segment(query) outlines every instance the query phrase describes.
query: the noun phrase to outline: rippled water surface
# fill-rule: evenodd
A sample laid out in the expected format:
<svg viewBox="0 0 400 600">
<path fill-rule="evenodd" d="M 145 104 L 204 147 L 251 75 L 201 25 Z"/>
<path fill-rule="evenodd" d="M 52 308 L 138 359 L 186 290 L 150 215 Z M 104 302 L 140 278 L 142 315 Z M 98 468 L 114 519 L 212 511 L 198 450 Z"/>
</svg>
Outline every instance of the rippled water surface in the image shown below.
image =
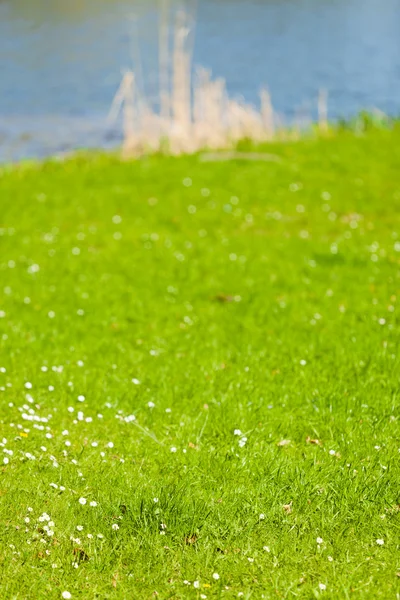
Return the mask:
<svg viewBox="0 0 400 600">
<path fill-rule="evenodd" d="M 136 1 L 130 0 L 0 0 L 0 161 L 29 156 L 41 156 L 82 146 L 103 146 L 116 143 L 120 131 L 107 125 L 106 115 L 124 69 L 134 67 L 140 79 L 142 88 L 150 99 L 157 95 L 157 52 L 159 3 L 150 0 Z M 329 90 L 329 111 L 332 118 L 351 116 L 361 109 L 377 107 L 390 114 L 400 114 L 400 0 L 197 0 L 184 5 L 195 19 L 194 63 L 209 67 L 215 76 L 224 76 L 230 93 L 255 103 L 262 83 L 270 88 L 275 108 L 289 119 L 297 110 L 313 112 L 319 88 Z"/>
</svg>

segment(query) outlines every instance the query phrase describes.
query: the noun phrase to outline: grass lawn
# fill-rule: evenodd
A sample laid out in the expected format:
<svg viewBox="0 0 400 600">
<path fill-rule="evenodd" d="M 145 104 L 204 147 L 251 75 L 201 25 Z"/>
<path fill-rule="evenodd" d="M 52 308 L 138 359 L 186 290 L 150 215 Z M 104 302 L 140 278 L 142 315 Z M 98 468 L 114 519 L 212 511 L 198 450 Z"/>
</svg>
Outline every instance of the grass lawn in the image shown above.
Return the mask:
<svg viewBox="0 0 400 600">
<path fill-rule="evenodd" d="M 399 598 L 400 588 L 400 386 L 400 128 L 391 130 L 372 130 L 360 137 L 344 131 L 329 139 L 269 146 L 281 161 L 202 162 L 198 157 L 153 157 L 123 164 L 113 157 L 95 156 L 0 170 L 0 444 L 0 599 L 58 599 L 341 598 Z"/>
</svg>

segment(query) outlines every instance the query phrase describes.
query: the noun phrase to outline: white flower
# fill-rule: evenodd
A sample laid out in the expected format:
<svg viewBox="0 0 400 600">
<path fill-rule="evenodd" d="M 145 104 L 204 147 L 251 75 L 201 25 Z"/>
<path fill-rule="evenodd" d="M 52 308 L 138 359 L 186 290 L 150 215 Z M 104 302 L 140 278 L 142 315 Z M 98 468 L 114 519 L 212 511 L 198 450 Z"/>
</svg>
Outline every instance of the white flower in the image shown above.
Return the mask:
<svg viewBox="0 0 400 600">
<path fill-rule="evenodd" d="M 87 533 L 87 538 L 90 539 L 94 538 L 93 537 L 93 535 L 89 533 L 88 535 Z"/>
<path fill-rule="evenodd" d="M 85 396 L 81 395 L 79 395 L 77 399 L 78 399 L 79 402 L 84 402 L 85 398 Z"/>
<path fill-rule="evenodd" d="M 201 588 L 200 587 L 200 582 L 198 581 L 194 581 L 193 583 L 193 587 L 197 589 Z"/>
<path fill-rule="evenodd" d="M 70 540 L 75 543 L 80 544 L 81 544 L 81 542 L 80 538 L 75 538 L 72 536 L 70 536 Z"/>
<path fill-rule="evenodd" d="M 30 518 L 28 517 L 26 517 L 24 521 L 26 522 L 24 523 L 29 523 L 30 522 Z"/>
<path fill-rule="evenodd" d="M 100 533 L 98 535 L 97 533 L 97 538 L 102 539 L 104 538 L 104 535 Z"/>
<path fill-rule="evenodd" d="M 321 537 L 317 537 L 316 540 L 317 544 L 321 544 L 323 543 L 323 539 Z"/>
<path fill-rule="evenodd" d="M 154 499 L 153 497 L 153 502 L 156 503 L 160 502 L 159 501 L 159 500 L 156 496 Z"/>
<path fill-rule="evenodd" d="M 82 531 L 83 530 L 83 526 L 79 525 L 77 527 L 76 525 L 76 529 L 79 531 Z"/>
<path fill-rule="evenodd" d="M 263 550 L 269 553 L 270 551 L 270 550 L 269 546 L 263 546 Z"/>
<path fill-rule="evenodd" d="M 62 598 L 65 600 L 70 600 L 72 597 L 71 593 L 68 591 L 63 591 L 62 594 Z"/>
<path fill-rule="evenodd" d="M 109 448 L 113 448 L 114 446 L 113 442 L 109 442 L 108 444 L 107 442 L 107 447 Z"/>
<path fill-rule="evenodd" d="M 319 583 L 319 589 L 322 591 L 326 590 L 326 585 L 323 583 Z"/>
<path fill-rule="evenodd" d="M 28 389 L 32 389 L 32 383 L 28 382 L 27 381 L 24 385 L 25 388 Z"/>
<path fill-rule="evenodd" d="M 8 457 L 4 457 L 3 460 L 3 464 L 7 465 L 9 463 L 9 459 Z"/>
<path fill-rule="evenodd" d="M 385 544 L 383 543 L 385 543 L 383 539 L 377 539 L 376 541 L 376 545 L 377 544 L 381 546 Z"/>
<path fill-rule="evenodd" d="M 79 502 L 81 505 L 85 505 L 87 502 L 88 501 L 84 498 L 82 496 L 79 500 Z"/>
<path fill-rule="evenodd" d="M 241 430 L 239 429 L 235 429 L 234 431 L 234 435 L 241 436 L 242 434 Z"/>
<path fill-rule="evenodd" d="M 148 402 L 148 406 L 149 408 L 153 408 L 155 407 L 155 403 L 151 401 Z"/>
<path fill-rule="evenodd" d="M 219 580 L 220 578 L 219 574 L 217 573 L 213 573 L 212 577 L 213 577 L 214 580 Z"/>
<path fill-rule="evenodd" d="M 115 531 L 119 530 L 119 525 L 115 523 L 112 525 L 112 529 Z"/>
<path fill-rule="evenodd" d="M 176 453 L 177 451 L 176 447 L 171 447 L 170 450 L 172 453 Z"/>
<path fill-rule="evenodd" d="M 95 507 L 97 506 L 97 502 L 95 501 L 91 501 L 90 504 L 91 507 Z"/>
<path fill-rule="evenodd" d="M 259 516 L 259 520 L 264 520 L 265 518 L 265 514 L 261 513 Z"/>
<path fill-rule="evenodd" d="M 140 381 L 138 379 L 134 378 L 133 377 L 132 382 L 133 384 L 138 385 L 140 384 Z"/>
<path fill-rule="evenodd" d="M 333 562 L 333 560 L 334 560 L 332 556 L 328 556 L 327 558 L 329 562 Z"/>
<path fill-rule="evenodd" d="M 329 454 L 333 456 L 336 454 L 336 451 L 332 449 L 332 450 L 329 451 Z"/>
</svg>

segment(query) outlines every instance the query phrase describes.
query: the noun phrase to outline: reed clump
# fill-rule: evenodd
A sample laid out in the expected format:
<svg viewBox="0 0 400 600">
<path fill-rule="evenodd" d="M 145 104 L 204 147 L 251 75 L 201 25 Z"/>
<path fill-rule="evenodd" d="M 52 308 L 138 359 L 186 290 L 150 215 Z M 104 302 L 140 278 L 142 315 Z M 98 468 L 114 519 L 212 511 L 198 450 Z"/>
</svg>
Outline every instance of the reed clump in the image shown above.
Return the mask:
<svg viewBox="0 0 400 600">
<path fill-rule="evenodd" d="M 166 12 L 161 12 L 159 31 L 159 95 L 158 110 L 154 108 L 140 90 L 135 74 L 132 70 L 125 73 L 111 107 L 110 118 L 114 119 L 122 112 L 123 134 L 123 152 L 125 156 L 139 155 L 145 152 L 167 151 L 172 154 L 191 153 L 207 148 L 212 150 L 233 148 L 239 141 L 247 138 L 255 142 L 294 139 L 300 136 L 305 126 L 298 123 L 291 127 L 284 127 L 283 120 L 274 110 L 269 92 L 265 87 L 260 92 L 260 103 L 258 108 L 244 101 L 229 97 L 224 78 L 212 79 L 211 71 L 200 67 L 193 70 L 190 38 L 191 28 L 189 16 L 184 12 L 177 12 L 171 28 Z M 321 93 L 318 100 L 319 128 L 322 132 L 328 132 L 327 109 L 327 93 Z"/>
</svg>

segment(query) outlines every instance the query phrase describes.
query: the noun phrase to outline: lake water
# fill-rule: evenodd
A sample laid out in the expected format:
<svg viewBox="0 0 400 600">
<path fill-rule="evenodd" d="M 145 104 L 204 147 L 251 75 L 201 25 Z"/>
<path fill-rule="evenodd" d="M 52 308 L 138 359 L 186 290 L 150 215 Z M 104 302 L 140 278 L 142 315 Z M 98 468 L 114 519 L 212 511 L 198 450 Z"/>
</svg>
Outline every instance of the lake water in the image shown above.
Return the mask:
<svg viewBox="0 0 400 600">
<path fill-rule="evenodd" d="M 275 108 L 289 119 L 300 109 L 313 112 L 320 87 L 329 91 L 329 113 L 331 118 L 348 117 L 363 109 L 378 108 L 391 115 L 400 115 L 400 0 L 196 0 L 190 0 L 185 6 L 195 19 L 194 63 L 210 68 L 215 76 L 224 76 L 230 93 L 256 104 L 261 85 L 268 85 Z M 0 161 L 29 156 L 41 156 L 82 146 L 105 146 L 116 143 L 120 134 L 118 128 L 107 125 L 106 116 L 124 69 L 134 67 L 141 77 L 143 89 L 151 99 L 157 94 L 157 52 L 159 3 L 149 0 L 0 0 Z"/>
</svg>

